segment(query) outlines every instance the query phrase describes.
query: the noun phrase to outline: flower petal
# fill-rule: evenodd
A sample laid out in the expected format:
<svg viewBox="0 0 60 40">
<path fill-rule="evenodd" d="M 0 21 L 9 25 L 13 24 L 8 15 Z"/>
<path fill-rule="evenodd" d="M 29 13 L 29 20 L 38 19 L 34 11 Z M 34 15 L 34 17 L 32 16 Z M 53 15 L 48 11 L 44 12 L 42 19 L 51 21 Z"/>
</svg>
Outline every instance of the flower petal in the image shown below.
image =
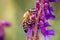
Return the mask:
<svg viewBox="0 0 60 40">
<path fill-rule="evenodd" d="M 53 20 L 55 19 L 55 16 L 54 15 L 50 15 L 50 19 Z"/>
<path fill-rule="evenodd" d="M 28 37 L 27 40 L 31 40 L 31 32 L 32 32 L 31 28 L 28 28 L 27 37 Z"/>
<path fill-rule="evenodd" d="M 28 30 L 27 35 L 31 35 L 32 30 L 30 29 L 32 28 L 28 28 Z"/>
<path fill-rule="evenodd" d="M 55 16 L 51 14 L 48 14 L 45 16 L 46 20 L 51 19 L 49 20 L 54 20 L 55 18 Z"/>
<path fill-rule="evenodd" d="M 47 34 L 46 29 L 45 27 L 41 27 L 41 31 L 43 35 L 46 35 Z"/>
<path fill-rule="evenodd" d="M 36 1 L 36 9 L 39 10 L 40 8 L 40 6 L 39 1 Z"/>
<path fill-rule="evenodd" d="M 47 36 L 44 36 L 44 40 L 50 40 L 50 36 L 49 35 L 45 35 Z"/>
<path fill-rule="evenodd" d="M 46 27 L 52 26 L 47 22 L 44 24 L 45 26 Z"/>
<path fill-rule="evenodd" d="M 10 25 L 10 23 L 5 21 L 1 21 L 2 25 L 6 27 L 9 27 Z"/>
<path fill-rule="evenodd" d="M 53 30 L 47 30 L 47 34 L 50 35 L 55 35 L 55 31 Z"/>
<path fill-rule="evenodd" d="M 57 0 L 48 0 L 51 2 L 57 2 Z"/>
<path fill-rule="evenodd" d="M 48 6 L 49 13 L 50 11 L 51 13 L 55 11 L 54 10 L 51 6 Z"/>
</svg>

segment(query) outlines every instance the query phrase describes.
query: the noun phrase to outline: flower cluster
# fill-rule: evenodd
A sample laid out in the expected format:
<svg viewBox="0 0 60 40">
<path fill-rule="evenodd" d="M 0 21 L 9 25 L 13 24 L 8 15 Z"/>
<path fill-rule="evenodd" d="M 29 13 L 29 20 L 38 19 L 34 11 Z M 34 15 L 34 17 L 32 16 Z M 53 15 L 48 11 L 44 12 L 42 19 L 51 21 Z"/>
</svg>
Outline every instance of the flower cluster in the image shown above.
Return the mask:
<svg viewBox="0 0 60 40">
<path fill-rule="evenodd" d="M 24 22 L 26 24 L 22 24 L 24 25 L 22 26 L 27 28 L 27 35 L 28 39 L 26 40 L 40 40 L 40 39 L 39 35 L 38 30 L 40 30 L 44 37 L 44 40 L 50 40 L 50 35 L 55 35 L 55 34 L 54 30 L 47 30 L 46 28 L 51 26 L 48 22 L 48 20 L 54 20 L 55 18 L 54 13 L 53 15 L 54 10 L 50 4 L 52 2 L 57 2 L 57 0 L 37 0 L 36 2 L 36 6 L 37 7 L 33 8 L 34 9 L 29 11 L 31 14 L 29 18 L 29 20 Z M 27 18 L 28 20 L 28 17 Z M 29 27 L 26 27 L 27 26 Z"/>
</svg>

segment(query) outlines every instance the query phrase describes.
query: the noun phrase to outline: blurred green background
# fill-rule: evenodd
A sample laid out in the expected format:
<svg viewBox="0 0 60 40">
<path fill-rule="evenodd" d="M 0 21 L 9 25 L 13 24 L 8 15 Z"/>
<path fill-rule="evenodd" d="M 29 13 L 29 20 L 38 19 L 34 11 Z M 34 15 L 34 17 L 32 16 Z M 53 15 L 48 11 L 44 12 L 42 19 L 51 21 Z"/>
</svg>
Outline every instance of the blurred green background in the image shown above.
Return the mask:
<svg viewBox="0 0 60 40">
<path fill-rule="evenodd" d="M 27 40 L 27 36 L 26 33 L 25 33 L 20 25 L 21 22 L 23 17 L 24 12 L 31 8 L 35 7 L 35 4 L 36 0 L 0 0 L 0 20 L 4 20 L 8 21 L 12 24 L 10 28 L 5 28 L 5 40 Z M 59 2 L 55 3 L 51 3 L 55 10 L 54 15 L 55 13 L 56 19 L 54 21 L 50 21 L 49 20 L 50 24 L 52 24 L 51 30 L 52 29 L 54 29 L 56 33 L 56 35 L 55 36 L 51 36 L 51 40 L 60 40 L 60 0 L 57 1 Z M 44 40 L 42 34 L 40 34 L 41 38 L 40 36 L 41 40 Z"/>
</svg>

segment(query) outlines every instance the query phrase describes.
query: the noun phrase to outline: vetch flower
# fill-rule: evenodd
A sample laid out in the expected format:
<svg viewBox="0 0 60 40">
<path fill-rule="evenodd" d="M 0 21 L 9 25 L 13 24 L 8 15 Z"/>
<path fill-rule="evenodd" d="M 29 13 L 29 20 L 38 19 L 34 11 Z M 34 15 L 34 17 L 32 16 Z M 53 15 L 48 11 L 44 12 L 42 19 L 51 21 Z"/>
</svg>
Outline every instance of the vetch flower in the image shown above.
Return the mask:
<svg viewBox="0 0 60 40">
<path fill-rule="evenodd" d="M 0 40 L 4 40 L 5 35 L 4 31 L 4 27 L 9 27 L 10 25 L 10 23 L 6 21 L 2 20 L 1 22 L 0 20 Z"/>
<path fill-rule="evenodd" d="M 27 34 L 27 38 L 29 38 L 26 40 L 40 40 L 39 31 L 40 30 L 44 37 L 44 40 L 50 40 L 50 35 L 55 35 L 55 31 L 53 30 L 47 30 L 46 28 L 51 26 L 49 22 L 46 20 L 54 20 L 55 19 L 55 15 L 53 14 L 54 10 L 50 4 L 52 2 L 57 2 L 57 0 L 37 0 L 36 3 L 36 7 L 31 9 L 27 11 L 24 15 L 25 16 L 22 22 L 23 29 L 25 30 Z M 26 16 L 27 16 L 27 17 L 26 18 Z"/>
</svg>

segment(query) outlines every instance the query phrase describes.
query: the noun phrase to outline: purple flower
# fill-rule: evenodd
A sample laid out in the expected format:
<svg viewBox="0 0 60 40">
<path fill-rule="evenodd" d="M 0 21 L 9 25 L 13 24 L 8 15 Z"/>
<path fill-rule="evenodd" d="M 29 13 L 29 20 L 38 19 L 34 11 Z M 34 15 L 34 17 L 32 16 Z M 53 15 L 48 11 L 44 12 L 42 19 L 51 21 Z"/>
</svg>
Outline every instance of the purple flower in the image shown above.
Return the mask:
<svg viewBox="0 0 60 40">
<path fill-rule="evenodd" d="M 11 24 L 10 23 L 5 21 L 1 21 L 2 25 L 6 27 L 9 27 Z"/>
<path fill-rule="evenodd" d="M 54 9 L 52 7 L 48 6 L 49 7 L 45 7 L 44 11 L 45 13 L 45 17 L 47 21 L 49 19 L 54 20 L 55 18 L 54 14 L 53 16 Z"/>
<path fill-rule="evenodd" d="M 47 22 L 45 22 L 44 25 L 46 27 L 50 27 L 51 25 Z"/>
<path fill-rule="evenodd" d="M 53 30 L 47 30 L 47 34 L 50 35 L 55 35 L 55 31 Z"/>
<path fill-rule="evenodd" d="M 37 30 L 40 30 L 44 37 L 44 40 L 50 40 L 50 35 L 55 35 L 55 31 L 53 30 L 47 30 L 46 28 L 51 26 L 47 20 L 54 20 L 55 19 L 55 15 L 53 14 L 54 10 L 50 4 L 52 2 L 57 2 L 57 0 L 37 0 L 36 2 L 36 6 L 31 13 L 30 17 L 28 21 L 25 22 L 26 24 L 24 27 L 28 26 L 27 27 L 28 30 L 27 31 L 28 40 L 40 40 L 40 37 L 38 32 L 40 32 Z M 30 23 L 29 25 L 29 20 L 30 22 Z M 35 16 L 35 14 L 36 14 L 36 15 Z M 27 17 L 27 19 L 28 19 L 28 18 Z M 28 23 L 27 23 L 27 22 L 28 22 Z"/>
<path fill-rule="evenodd" d="M 4 21 L 0 21 L 0 40 L 4 40 L 4 35 L 5 37 L 4 31 L 4 27 L 9 27 L 10 25 L 10 23 L 3 20 Z"/>
<path fill-rule="evenodd" d="M 40 8 L 40 6 L 39 1 L 36 1 L 36 9 L 39 10 Z"/>
<path fill-rule="evenodd" d="M 49 35 L 45 35 L 47 36 L 44 36 L 44 40 L 50 40 L 50 36 Z"/>
</svg>

